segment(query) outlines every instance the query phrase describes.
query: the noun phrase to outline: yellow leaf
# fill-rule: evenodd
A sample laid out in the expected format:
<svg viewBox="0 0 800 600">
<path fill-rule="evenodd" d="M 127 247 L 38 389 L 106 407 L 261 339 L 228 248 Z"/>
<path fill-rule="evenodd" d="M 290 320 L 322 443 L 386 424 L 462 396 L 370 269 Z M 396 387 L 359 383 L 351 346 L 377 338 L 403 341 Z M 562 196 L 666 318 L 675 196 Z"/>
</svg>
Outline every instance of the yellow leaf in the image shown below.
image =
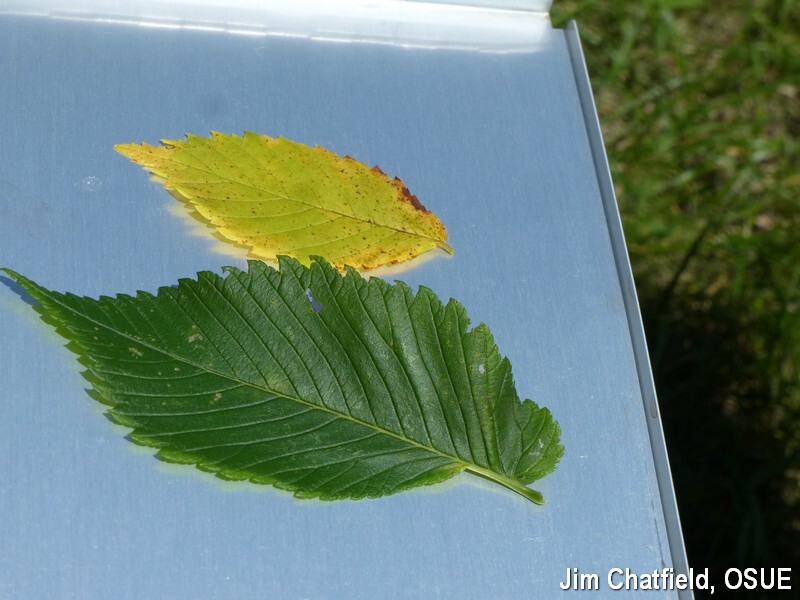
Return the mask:
<svg viewBox="0 0 800 600">
<path fill-rule="evenodd" d="M 210 138 L 187 134 L 185 141 L 163 140 L 160 146 L 145 144 L 118 144 L 115 149 L 162 179 L 166 188 L 188 203 L 226 239 L 246 247 L 254 257 L 273 260 L 279 255 L 292 256 L 309 265 L 311 256 L 321 256 L 340 269 L 346 264 L 363 270 L 409 260 L 437 246 L 452 253 L 443 224 L 412 195 L 400 179 L 387 177 L 378 167 L 372 168 L 348 156 L 343 157 L 318 146 L 313 148 L 282 138 L 273 138 L 248 132 L 241 136 L 213 132 Z"/>
</svg>

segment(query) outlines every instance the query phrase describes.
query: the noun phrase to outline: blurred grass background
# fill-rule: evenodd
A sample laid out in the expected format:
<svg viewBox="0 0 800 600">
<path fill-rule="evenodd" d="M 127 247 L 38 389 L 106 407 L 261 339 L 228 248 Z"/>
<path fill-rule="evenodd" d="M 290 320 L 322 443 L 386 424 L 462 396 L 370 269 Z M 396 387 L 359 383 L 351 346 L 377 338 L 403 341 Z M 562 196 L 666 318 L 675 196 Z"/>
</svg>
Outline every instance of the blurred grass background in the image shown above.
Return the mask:
<svg viewBox="0 0 800 600">
<path fill-rule="evenodd" d="M 800 565 L 800 119 L 800 0 L 705 1 L 689 0 L 554 0 L 551 15 L 556 28 L 573 18 L 578 21 L 621 211 L 645 322 L 690 564 L 722 575 L 728 567 L 784 567 Z"/>
</svg>

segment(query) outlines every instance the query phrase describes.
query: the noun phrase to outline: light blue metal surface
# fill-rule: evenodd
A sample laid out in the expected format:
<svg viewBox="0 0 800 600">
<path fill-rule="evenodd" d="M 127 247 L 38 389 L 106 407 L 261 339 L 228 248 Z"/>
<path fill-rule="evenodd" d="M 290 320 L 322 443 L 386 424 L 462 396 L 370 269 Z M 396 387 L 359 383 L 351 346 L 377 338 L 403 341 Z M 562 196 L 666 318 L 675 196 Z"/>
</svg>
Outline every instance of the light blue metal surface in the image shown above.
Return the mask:
<svg viewBox="0 0 800 600">
<path fill-rule="evenodd" d="M 47 17 L 59 20 L 88 21 L 106 25 L 126 25 L 174 30 L 188 30 L 259 36 L 265 35 L 342 42 L 363 42 L 429 48 L 455 48 L 497 52 L 530 51 L 548 23 L 548 0 L 470 0 L 470 6 L 447 0 L 429 2 L 421 0 L 297 0 L 290 2 L 279 0 L 2 0 L 0 13 Z"/>
<path fill-rule="evenodd" d="M 373 43 L 339 43 L 307 38 L 132 26 L 0 14 L 0 262 L 54 289 L 92 295 L 155 289 L 201 270 L 243 261 L 215 252 L 212 238 L 195 234 L 170 208 L 176 202 L 112 148 L 114 143 L 247 129 L 331 148 L 398 175 L 447 226 L 455 256 L 435 256 L 398 276 L 463 302 L 474 322 L 486 321 L 513 365 L 518 392 L 550 407 L 562 425 L 566 454 L 558 470 L 538 484 L 549 503 L 541 508 L 466 475 L 449 484 L 372 501 L 328 503 L 301 501 L 269 488 L 223 483 L 190 468 L 165 465 L 124 439 L 125 431 L 102 417 L 102 407 L 86 395 L 80 367 L 59 338 L 7 285 L 0 285 L 0 358 L 4 391 L 0 406 L 0 452 L 5 466 L 0 488 L 0 598 L 327 599 L 518 599 L 555 597 L 569 567 L 604 574 L 614 566 L 644 572 L 685 563 L 657 414 L 644 411 L 651 394 L 635 299 L 622 297 L 631 286 L 615 208 L 602 172 L 604 160 L 574 65 L 576 34 L 537 27 L 530 40 L 502 50 L 484 41 L 503 32 L 484 32 L 472 49 Z M 602 585 L 595 597 L 626 597 Z"/>
</svg>

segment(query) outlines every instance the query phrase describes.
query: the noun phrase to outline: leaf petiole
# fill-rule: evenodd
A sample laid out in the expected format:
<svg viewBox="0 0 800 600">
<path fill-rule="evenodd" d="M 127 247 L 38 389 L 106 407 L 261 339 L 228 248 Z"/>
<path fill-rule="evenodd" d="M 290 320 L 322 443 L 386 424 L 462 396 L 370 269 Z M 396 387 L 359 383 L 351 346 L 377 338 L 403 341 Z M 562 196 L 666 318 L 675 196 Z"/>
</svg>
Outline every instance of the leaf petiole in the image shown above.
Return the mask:
<svg viewBox="0 0 800 600">
<path fill-rule="evenodd" d="M 487 469 L 484 469 L 475 465 L 470 465 L 464 469 L 468 472 L 488 480 L 503 486 L 517 493 L 532 502 L 538 505 L 543 505 L 545 502 L 543 495 L 539 491 L 533 490 L 522 484 L 518 481 L 504 477 Z"/>
</svg>

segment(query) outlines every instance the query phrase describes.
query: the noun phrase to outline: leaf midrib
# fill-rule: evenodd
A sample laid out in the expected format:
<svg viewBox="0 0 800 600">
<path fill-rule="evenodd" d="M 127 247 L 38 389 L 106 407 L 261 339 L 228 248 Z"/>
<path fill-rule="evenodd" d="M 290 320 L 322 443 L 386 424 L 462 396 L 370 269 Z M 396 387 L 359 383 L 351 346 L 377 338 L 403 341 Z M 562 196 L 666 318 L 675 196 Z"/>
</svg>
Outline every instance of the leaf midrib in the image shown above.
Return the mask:
<svg viewBox="0 0 800 600">
<path fill-rule="evenodd" d="M 483 468 L 478 465 L 461 459 L 439 450 L 431 446 L 427 446 L 414 440 L 356 418 L 351 415 L 338 412 L 323 405 L 318 405 L 298 397 L 276 391 L 268 387 L 243 380 L 233 375 L 229 375 L 195 362 L 184 357 L 132 336 L 94 319 L 84 313 L 78 311 L 54 297 L 48 296 L 56 304 L 91 323 L 125 339 L 154 351 L 158 352 L 175 360 L 209 374 L 228 380 L 240 386 L 245 386 L 278 397 L 299 403 L 310 408 L 321 410 L 390 436 L 414 446 L 430 451 L 467 467 L 472 466 Z"/>
<path fill-rule="evenodd" d="M 60 307 L 91 323 L 125 339 L 207 373 L 256 390 L 265 393 L 301 404 L 312 409 L 320 410 L 373 430 L 378 433 L 392 437 L 405 443 L 447 459 L 469 472 L 499 484 L 521 495 L 534 503 L 541 504 L 543 500 L 540 493 L 527 487 L 520 481 L 477 464 L 467 461 L 388 430 L 358 419 L 350 415 L 335 411 L 323 405 L 318 405 L 297 397 L 275 391 L 266 386 L 260 386 L 217 371 L 166 350 L 120 331 L 77 310 L 52 295 L 49 291 L 30 281 L 38 289 L 44 291 L 43 295 Z M 2 269 L 17 275 L 13 271 Z M 89 358 L 88 353 L 82 353 Z"/>
<path fill-rule="evenodd" d="M 192 169 L 216 176 L 221 177 L 222 181 L 248 187 L 258 192 L 271 194 L 273 196 L 290 202 L 294 202 L 315 209 L 358 221 L 365 222 L 377 227 L 381 227 L 435 242 L 449 248 L 445 241 L 436 238 L 399 227 L 378 222 L 368 218 L 357 216 L 343 212 L 326 208 L 303 199 L 295 198 L 260 187 L 251 182 L 234 181 L 207 168 L 201 168 L 176 159 L 169 159 L 176 163 Z M 191 202 L 205 207 L 202 203 L 189 196 L 185 191 L 179 190 L 178 186 L 187 182 L 177 182 L 168 177 L 165 183 L 172 186 Z M 239 202 L 259 202 L 256 200 L 239 200 Z M 182 146 L 183 150 L 189 151 L 186 147 Z M 398 197 L 397 201 L 402 201 Z"/>
</svg>

